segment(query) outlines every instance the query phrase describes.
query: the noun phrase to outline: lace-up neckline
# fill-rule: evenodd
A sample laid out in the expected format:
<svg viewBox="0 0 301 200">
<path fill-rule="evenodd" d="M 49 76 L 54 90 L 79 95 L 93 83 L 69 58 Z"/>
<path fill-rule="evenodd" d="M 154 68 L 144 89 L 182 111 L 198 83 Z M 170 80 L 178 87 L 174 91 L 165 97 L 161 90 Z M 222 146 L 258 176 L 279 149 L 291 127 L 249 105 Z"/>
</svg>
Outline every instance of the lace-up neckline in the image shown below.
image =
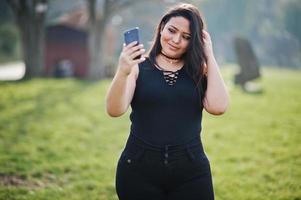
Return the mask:
<svg viewBox="0 0 301 200">
<path fill-rule="evenodd" d="M 181 68 L 175 71 L 165 70 L 158 65 L 156 63 L 154 67 L 158 70 L 162 72 L 165 80 L 167 84 L 171 86 L 175 84 L 179 75 L 179 73 L 184 67 L 184 66 Z"/>
</svg>

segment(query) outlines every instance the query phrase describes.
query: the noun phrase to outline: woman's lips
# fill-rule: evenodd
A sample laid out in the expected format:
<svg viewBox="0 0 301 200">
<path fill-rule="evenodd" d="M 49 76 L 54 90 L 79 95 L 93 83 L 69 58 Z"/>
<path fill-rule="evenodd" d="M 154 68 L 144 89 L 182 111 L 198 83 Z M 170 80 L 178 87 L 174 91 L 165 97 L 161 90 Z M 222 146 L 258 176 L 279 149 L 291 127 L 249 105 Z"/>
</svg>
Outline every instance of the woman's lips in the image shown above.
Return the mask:
<svg viewBox="0 0 301 200">
<path fill-rule="evenodd" d="M 178 50 L 179 48 L 172 45 L 168 43 L 170 49 L 174 50 Z"/>
</svg>

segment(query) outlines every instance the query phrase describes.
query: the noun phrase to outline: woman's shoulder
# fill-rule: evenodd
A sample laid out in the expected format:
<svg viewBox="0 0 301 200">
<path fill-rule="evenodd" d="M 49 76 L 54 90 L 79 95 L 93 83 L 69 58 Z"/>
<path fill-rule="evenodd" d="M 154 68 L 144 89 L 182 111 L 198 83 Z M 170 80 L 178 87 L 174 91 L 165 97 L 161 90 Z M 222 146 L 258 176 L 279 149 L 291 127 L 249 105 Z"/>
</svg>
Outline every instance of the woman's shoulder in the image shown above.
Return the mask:
<svg viewBox="0 0 301 200">
<path fill-rule="evenodd" d="M 153 67 L 152 62 L 149 57 L 145 57 L 145 60 L 139 64 L 139 70 L 146 70 L 154 68 Z"/>
</svg>

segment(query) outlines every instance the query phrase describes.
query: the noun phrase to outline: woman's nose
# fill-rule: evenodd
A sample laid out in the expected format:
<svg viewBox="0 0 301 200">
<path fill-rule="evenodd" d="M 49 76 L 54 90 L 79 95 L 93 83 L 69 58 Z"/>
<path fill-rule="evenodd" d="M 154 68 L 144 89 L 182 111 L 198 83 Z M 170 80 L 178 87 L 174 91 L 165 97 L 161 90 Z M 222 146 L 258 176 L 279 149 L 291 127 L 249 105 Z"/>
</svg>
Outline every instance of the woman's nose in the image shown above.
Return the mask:
<svg viewBox="0 0 301 200">
<path fill-rule="evenodd" d="M 181 39 L 180 35 L 181 34 L 176 34 L 173 38 L 173 42 L 178 44 L 178 42 L 179 44 Z"/>
</svg>

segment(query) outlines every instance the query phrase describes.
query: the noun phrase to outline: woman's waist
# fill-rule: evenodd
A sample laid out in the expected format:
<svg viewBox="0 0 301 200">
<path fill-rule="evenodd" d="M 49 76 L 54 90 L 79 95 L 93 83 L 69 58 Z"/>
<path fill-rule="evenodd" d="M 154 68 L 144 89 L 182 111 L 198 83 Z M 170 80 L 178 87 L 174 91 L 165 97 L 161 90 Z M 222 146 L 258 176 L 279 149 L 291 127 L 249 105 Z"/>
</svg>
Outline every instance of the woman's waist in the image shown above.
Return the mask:
<svg viewBox="0 0 301 200">
<path fill-rule="evenodd" d="M 159 142 L 152 141 L 147 138 L 143 137 L 140 136 L 132 132 L 131 132 L 128 138 L 125 149 L 136 149 L 134 150 L 141 149 L 159 153 L 167 151 L 171 153 L 178 154 L 187 150 L 188 149 L 192 151 L 197 150 L 201 150 L 203 153 L 203 148 L 200 136 L 199 134 L 192 138 L 190 138 L 185 141 L 180 141 L 176 144 L 172 143 L 174 144 L 166 143 L 162 144 Z"/>
<path fill-rule="evenodd" d="M 154 146 L 161 147 L 167 145 L 174 146 L 189 145 L 189 142 L 194 142 L 193 139 L 197 140 L 195 141 L 200 141 L 200 135 L 202 128 L 201 126 L 184 126 L 186 127 L 180 126 L 181 127 L 175 126 L 157 126 L 159 125 L 153 126 L 146 126 L 138 124 L 138 125 L 132 123 L 130 130 L 131 134 L 138 137 L 139 138 L 146 143 L 149 143 Z"/>
</svg>

